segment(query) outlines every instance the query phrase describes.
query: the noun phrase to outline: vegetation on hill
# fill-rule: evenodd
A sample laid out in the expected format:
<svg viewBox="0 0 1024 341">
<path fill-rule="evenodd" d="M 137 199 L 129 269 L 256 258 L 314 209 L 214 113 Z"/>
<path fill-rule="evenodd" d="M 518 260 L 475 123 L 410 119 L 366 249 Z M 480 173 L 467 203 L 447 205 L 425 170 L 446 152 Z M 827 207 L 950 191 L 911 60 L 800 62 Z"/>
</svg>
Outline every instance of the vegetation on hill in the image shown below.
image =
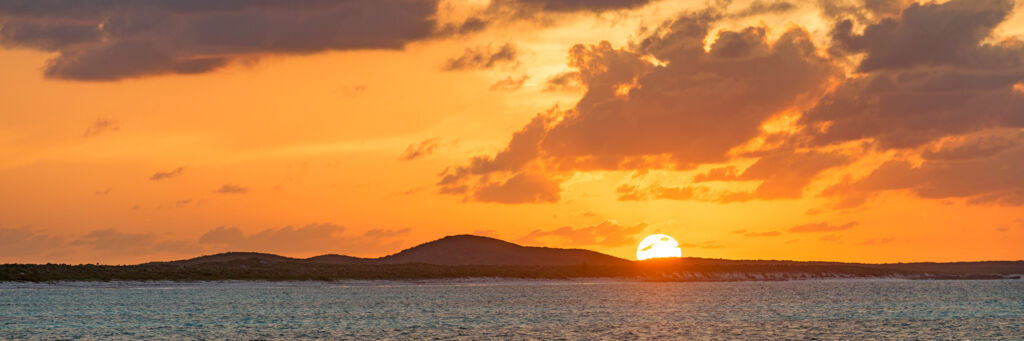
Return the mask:
<svg viewBox="0 0 1024 341">
<path fill-rule="evenodd" d="M 761 260 L 731 260 L 692 258 L 651 260 L 634 262 L 588 250 L 526 247 L 491 238 L 464 235 L 447 237 L 380 258 L 361 258 L 338 255 L 326 255 L 303 259 L 251 252 L 232 252 L 172 262 L 157 262 L 133 265 L 0 264 L 0 281 L 153 281 L 160 280 L 183 281 L 236 280 L 318 280 L 327 281 L 351 279 L 377 280 L 408 279 L 437 279 L 479 277 L 554 279 L 603 277 L 663 281 L 708 281 L 779 280 L 824 278 L 983 279 L 1011 278 L 1013 274 L 1024 274 L 1024 261 L 1006 262 L 865 264 L 826 262 L 804 262 Z"/>
</svg>

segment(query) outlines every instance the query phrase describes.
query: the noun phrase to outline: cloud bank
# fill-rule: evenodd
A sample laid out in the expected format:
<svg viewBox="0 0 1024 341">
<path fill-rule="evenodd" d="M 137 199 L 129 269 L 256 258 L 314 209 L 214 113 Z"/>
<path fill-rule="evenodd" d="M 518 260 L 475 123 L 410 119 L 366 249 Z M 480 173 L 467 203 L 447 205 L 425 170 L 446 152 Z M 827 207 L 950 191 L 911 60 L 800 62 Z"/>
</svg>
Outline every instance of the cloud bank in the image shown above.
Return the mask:
<svg viewBox="0 0 1024 341">
<path fill-rule="evenodd" d="M 856 7 L 825 1 L 817 3 L 831 27 L 828 42 L 815 44 L 806 29 L 790 25 L 771 40 L 767 32 L 781 29 L 761 26 L 712 30 L 720 20 L 742 14 L 790 11 L 789 2 L 758 2 L 736 13 L 715 6 L 684 14 L 619 48 L 605 42 L 575 45 L 568 53 L 572 71 L 548 80 L 551 91 L 577 82 L 585 92 L 571 108 L 542 112 L 514 134 L 507 145 L 495 154 L 478 156 L 445 171 L 438 183 L 440 191 L 473 200 L 506 203 L 558 202 L 564 180 L 581 171 L 636 171 L 637 181 L 618 187 L 619 200 L 695 200 L 725 203 L 759 200 L 796 199 L 816 195 L 835 199 L 838 207 L 856 206 L 882 191 L 904 191 L 922 198 L 955 198 L 977 203 L 1024 205 L 1024 184 L 1016 174 L 1023 174 L 1024 91 L 1024 40 L 999 35 L 996 28 L 1010 17 L 1016 4 L 1010 0 L 956 0 L 943 3 L 868 2 Z M 651 183 L 641 176 L 651 170 L 690 171 L 703 170 L 673 184 Z M 865 175 L 851 173 L 846 167 L 872 157 L 885 157 L 889 160 Z M 845 179 L 819 192 L 809 192 L 810 185 L 829 172 L 843 174 Z M 723 190 L 721 184 L 754 183 L 753 190 Z M 497 191 L 516 194 L 498 201 Z"/>
</svg>

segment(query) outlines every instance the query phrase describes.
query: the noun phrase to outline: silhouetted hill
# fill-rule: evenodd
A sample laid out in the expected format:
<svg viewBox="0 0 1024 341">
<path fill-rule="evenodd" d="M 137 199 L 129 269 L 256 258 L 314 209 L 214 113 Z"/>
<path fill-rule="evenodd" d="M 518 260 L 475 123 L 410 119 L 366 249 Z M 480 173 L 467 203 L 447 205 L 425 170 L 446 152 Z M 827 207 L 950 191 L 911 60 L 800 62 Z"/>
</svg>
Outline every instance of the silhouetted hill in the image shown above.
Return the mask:
<svg viewBox="0 0 1024 341">
<path fill-rule="evenodd" d="M 206 255 L 190 259 L 167 262 L 166 263 L 185 265 L 191 265 L 207 263 L 214 263 L 227 262 L 239 260 L 254 260 L 266 264 L 300 261 L 300 259 L 293 258 L 271 254 L 252 252 L 227 252 L 225 253 L 210 255 Z"/>
<path fill-rule="evenodd" d="M 663 259 L 635 262 L 587 250 L 522 246 L 493 238 L 459 234 L 422 244 L 385 257 L 363 258 L 332 254 L 302 259 L 252 252 L 231 252 L 176 261 L 119 266 L 100 265 L 28 264 L 0 264 L 0 281 L 165 280 L 189 281 L 212 280 L 329 280 L 352 279 L 431 279 L 477 277 L 544 278 L 550 279 L 592 277 L 630 278 L 648 281 L 721 281 L 790 280 L 830 278 L 966 279 L 998 279 L 1017 278 L 1024 273 L 1024 261 L 871 264 L 766 260 L 732 260 L 697 258 Z"/>
<path fill-rule="evenodd" d="M 333 254 L 326 254 L 328 255 L 323 255 L 311 257 L 304 260 L 316 263 L 327 264 L 367 264 L 372 263 L 377 259 L 367 258 L 363 258 L 343 255 Z"/>
<path fill-rule="evenodd" d="M 589 265 L 620 265 L 627 264 L 631 261 L 588 250 L 538 247 L 527 247 L 492 238 L 470 235 L 449 236 L 404 250 L 398 253 L 377 259 L 380 263 L 393 264 L 416 263 L 447 265 L 522 265 L 545 266 Z"/>
<path fill-rule="evenodd" d="M 456 235 L 446 237 L 410 248 L 394 254 L 378 258 L 364 258 L 333 254 L 323 255 L 302 259 L 285 257 L 271 254 L 248 252 L 232 252 L 203 256 L 191 259 L 174 261 L 168 263 L 185 265 L 242 260 L 258 261 L 264 263 L 299 262 L 308 262 L 324 264 L 412 264 L 416 263 L 442 265 L 520 265 L 543 266 L 594 265 L 618 265 L 627 264 L 631 261 L 593 251 L 580 249 L 567 249 L 540 247 L 527 247 L 493 238 L 470 235 Z"/>
</svg>

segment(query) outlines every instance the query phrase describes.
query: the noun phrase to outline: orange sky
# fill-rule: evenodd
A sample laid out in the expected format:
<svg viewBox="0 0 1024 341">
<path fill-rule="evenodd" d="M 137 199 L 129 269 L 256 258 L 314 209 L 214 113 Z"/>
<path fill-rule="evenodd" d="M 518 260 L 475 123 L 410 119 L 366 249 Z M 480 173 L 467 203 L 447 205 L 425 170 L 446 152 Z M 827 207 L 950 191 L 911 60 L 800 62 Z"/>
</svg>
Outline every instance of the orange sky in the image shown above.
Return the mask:
<svg viewBox="0 0 1024 341">
<path fill-rule="evenodd" d="M 840 1 L 740 1 L 709 7 L 702 1 L 594 1 L 583 4 L 559 0 L 442 1 L 390 0 L 339 6 L 317 1 L 220 9 L 162 4 L 106 7 L 102 4 L 69 7 L 33 1 L 0 3 L 0 262 L 130 263 L 184 258 L 225 251 L 259 251 L 301 257 L 330 253 L 377 257 L 450 234 L 481 234 L 528 245 L 586 248 L 633 260 L 637 241 L 652 233 L 670 234 L 682 244 L 684 256 L 877 262 L 1024 259 L 1024 67 L 1024 10 L 1011 0 L 914 2 Z"/>
</svg>

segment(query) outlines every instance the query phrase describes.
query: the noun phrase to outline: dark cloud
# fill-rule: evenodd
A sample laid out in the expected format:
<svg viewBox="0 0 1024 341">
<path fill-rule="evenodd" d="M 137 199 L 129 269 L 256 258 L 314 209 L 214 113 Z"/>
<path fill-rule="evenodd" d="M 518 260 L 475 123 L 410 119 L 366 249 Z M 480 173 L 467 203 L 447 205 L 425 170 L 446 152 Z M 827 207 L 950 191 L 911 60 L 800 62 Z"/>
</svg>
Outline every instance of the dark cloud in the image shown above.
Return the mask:
<svg viewBox="0 0 1024 341">
<path fill-rule="evenodd" d="M 1014 2 L 1009 0 L 955 1 L 943 3 L 911 4 L 899 13 L 868 24 L 861 34 L 854 32 L 854 20 L 839 21 L 833 30 L 833 52 L 841 56 L 858 56 L 862 58 L 857 70 L 863 75 L 846 80 L 803 116 L 801 123 L 811 128 L 811 145 L 824 146 L 869 138 L 880 151 L 895 149 L 919 151 L 923 162 L 898 159 L 888 161 L 864 178 L 844 181 L 826 190 L 821 194 L 839 197 L 838 207 L 857 206 L 879 191 L 905 190 L 919 197 L 937 199 L 962 198 L 974 203 L 996 203 L 1008 205 L 1024 205 L 1024 184 L 1017 175 L 1024 171 L 1024 139 L 1020 130 L 1024 125 L 1024 98 L 1018 90 L 1024 80 L 1024 42 L 1016 38 L 997 38 L 994 30 L 1012 14 Z"/>
<path fill-rule="evenodd" d="M 623 226 L 616 223 L 606 221 L 596 225 L 576 228 L 567 226 L 551 230 L 535 230 L 519 239 L 518 242 L 525 245 L 552 245 L 562 247 L 573 247 L 592 246 L 613 247 L 632 244 L 636 242 L 636 235 L 642 232 L 648 225 L 643 223 L 632 226 Z"/>
<path fill-rule="evenodd" d="M 841 225 L 832 225 L 826 222 L 820 222 L 818 223 L 812 223 L 794 226 L 788 229 L 788 232 L 800 233 L 819 232 L 831 232 L 847 230 L 852 228 L 858 224 L 856 221 Z"/>
<path fill-rule="evenodd" d="M 48 77 L 79 80 L 110 80 L 168 73 L 185 74 L 208 72 L 240 59 L 248 59 L 268 54 L 306 54 L 332 50 L 373 49 L 399 49 L 409 42 L 427 38 L 436 34 L 437 0 L 364 0 L 342 1 L 312 0 L 286 1 L 217 1 L 167 0 L 149 1 L 107 0 L 83 2 L 72 0 L 13 0 L 0 2 L 0 45 L 25 47 L 58 52 L 47 64 L 44 72 Z"/>
<path fill-rule="evenodd" d="M 578 81 L 586 93 L 573 107 L 541 113 L 513 136 L 507 147 L 494 155 L 473 157 L 466 165 L 447 170 L 438 184 L 443 192 L 458 193 L 479 201 L 481 189 L 512 191 L 513 182 L 527 175 L 548 180 L 567 179 L 572 172 L 600 170 L 687 170 L 707 164 L 729 164 L 738 159 L 755 159 L 750 167 L 721 166 L 695 177 L 690 185 L 626 184 L 618 188 L 619 200 L 671 199 L 728 202 L 798 198 L 825 171 L 849 165 L 868 154 L 915 156 L 892 160 L 863 179 L 849 179 L 824 191 L 821 195 L 841 197 L 840 207 L 855 205 L 879 191 L 905 190 L 924 198 L 965 198 L 974 203 L 1024 204 L 1024 191 L 1019 178 L 1024 140 L 1016 138 L 1024 124 L 1024 43 L 1020 39 L 996 37 L 993 32 L 1013 12 L 1012 0 L 957 0 L 941 3 L 918 3 L 870 0 L 853 9 L 821 7 L 837 15 L 830 46 L 814 46 L 805 30 L 793 27 L 771 42 L 764 27 L 720 31 L 708 49 L 704 49 L 712 24 L 730 13 L 719 7 L 687 14 L 620 49 L 606 43 L 574 46 L 569 53 L 571 71 L 548 81 L 551 88 Z M 713 192 L 702 182 L 760 182 L 750 192 Z M 775 118 L 796 112 L 794 125 L 784 131 L 769 133 L 764 124 Z M 786 3 L 752 3 L 752 12 L 787 9 Z M 548 200 L 558 200 L 557 184 L 548 184 L 549 191 L 521 190 L 530 193 L 551 193 Z M 856 73 L 845 76 L 839 64 L 854 64 Z M 531 199 L 498 202 L 535 202 Z"/>
<path fill-rule="evenodd" d="M 512 92 L 520 89 L 529 78 L 529 75 L 523 75 L 519 77 L 510 76 L 504 79 L 497 82 L 490 87 L 490 91 L 507 91 Z"/>
<path fill-rule="evenodd" d="M 755 0 L 746 7 L 736 12 L 730 14 L 730 16 L 737 17 L 746 17 L 772 13 L 782 13 L 797 9 L 796 5 L 787 1 L 770 1 Z"/>
<path fill-rule="evenodd" d="M 1014 8 L 1014 0 L 954 0 L 944 4 L 932 3 L 924 4 L 914 3 L 904 10 L 899 18 L 887 18 L 864 29 L 862 34 L 852 34 L 853 22 L 849 20 L 839 22 L 833 30 L 834 46 L 840 51 L 851 53 L 862 53 L 866 56 L 859 66 L 859 71 L 866 72 L 885 69 L 902 69 L 920 66 L 954 66 L 987 68 L 998 67 L 1018 67 L 1024 56 L 1012 52 L 1019 51 L 1020 46 L 1003 46 L 983 42 L 999 24 L 1009 17 Z"/>
<path fill-rule="evenodd" d="M 433 138 L 429 138 L 417 143 L 410 144 L 403 153 L 399 156 L 399 160 L 408 161 L 414 160 L 421 157 L 427 156 L 435 152 L 439 148 L 441 139 L 438 137 Z"/>
<path fill-rule="evenodd" d="M 574 91 L 579 90 L 582 86 L 579 73 L 574 71 L 566 71 L 552 76 L 545 81 L 545 86 L 544 91 Z"/>
<path fill-rule="evenodd" d="M 761 134 L 761 124 L 773 116 L 823 92 L 829 80 L 837 77 L 840 70 L 818 54 L 806 31 L 792 28 L 774 42 L 768 42 L 765 27 L 751 27 L 737 31 L 722 31 L 708 52 L 704 48 L 704 41 L 716 17 L 705 13 L 696 13 L 683 17 L 626 49 L 615 49 L 607 41 L 594 45 L 576 45 L 570 51 L 570 61 L 586 91 L 581 100 L 570 110 L 557 110 L 539 115 L 515 135 L 505 149 L 494 156 L 472 158 L 468 166 L 458 167 L 444 175 L 441 186 L 465 185 L 464 180 L 476 175 L 492 176 L 519 172 L 531 166 L 564 172 L 596 170 L 690 169 L 701 164 L 729 161 L 730 150 Z M 764 195 L 793 197 L 792 190 L 784 191 L 772 186 L 780 181 L 782 186 L 805 180 L 793 178 L 765 181 Z M 662 62 L 655 65 L 648 56 Z"/>
<path fill-rule="evenodd" d="M 248 251 L 282 253 L 298 252 L 309 253 L 334 253 L 347 254 L 384 251 L 395 248 L 401 237 L 407 236 L 411 229 L 373 229 L 359 235 L 346 235 L 344 226 L 328 223 L 312 224 L 300 227 L 287 226 L 277 229 L 268 229 L 252 234 L 246 234 L 236 227 L 218 227 L 209 231 L 200 237 L 199 244 L 221 251 Z"/>
<path fill-rule="evenodd" d="M 98 119 L 92 124 L 91 124 L 83 134 L 84 137 L 92 137 L 108 131 L 112 132 L 116 132 L 120 129 L 119 125 L 114 121 L 106 119 Z"/>
<path fill-rule="evenodd" d="M 489 69 L 503 65 L 514 66 L 518 65 L 518 52 L 515 45 L 507 43 L 494 50 L 491 46 L 483 47 L 467 48 L 461 56 L 449 59 L 443 67 L 444 70 L 451 71 L 478 69 Z"/>
<path fill-rule="evenodd" d="M 150 178 L 151 181 L 156 181 L 173 178 L 182 175 L 184 171 L 184 167 L 178 167 L 174 169 L 169 171 L 159 171 L 153 174 Z"/>
<path fill-rule="evenodd" d="M 93 192 L 95 193 L 93 194 L 100 195 L 108 195 L 111 191 L 113 189 L 108 187 L 103 190 Z"/>
<path fill-rule="evenodd" d="M 1008 17 L 1013 9 L 1013 0 L 956 0 L 945 3 L 912 4 L 897 16 L 867 26 L 861 34 L 853 33 L 854 22 L 848 20 L 839 22 L 833 30 L 834 46 L 836 53 L 863 56 L 858 68 L 865 76 L 848 79 L 803 116 L 802 123 L 812 127 L 820 127 L 821 132 L 813 136 L 814 145 L 825 145 L 870 138 L 886 149 L 918 147 L 946 136 L 963 134 L 996 127 L 1024 127 L 1024 97 L 1014 92 L 1014 86 L 1024 80 L 1024 43 L 1015 37 L 989 42 L 995 28 Z"/>
<path fill-rule="evenodd" d="M 549 129 L 541 144 L 547 153 L 559 159 L 564 167 L 610 169 L 647 168 L 651 166 L 643 157 L 667 157 L 654 167 L 691 168 L 702 163 L 726 161 L 729 150 L 760 134 L 760 124 L 775 114 L 796 104 L 798 99 L 824 90 L 825 81 L 837 71 L 824 59 L 818 56 L 806 32 L 796 29 L 786 32 L 774 44 L 767 42 L 764 28 L 749 28 L 739 31 L 723 31 L 707 53 L 702 46 L 709 24 L 698 18 L 684 18 L 673 24 L 671 33 L 663 37 L 656 35 L 642 41 L 642 50 L 669 64 L 651 69 L 636 53 L 612 50 L 607 44 L 588 48 L 577 46 L 574 51 L 587 92 L 569 115 L 562 121 Z"/>
<path fill-rule="evenodd" d="M 608 11 L 625 10 L 638 8 L 652 2 L 652 0 L 492 0 L 489 6 L 488 12 L 495 15 L 520 19 L 526 19 L 535 18 L 547 13 L 554 14 L 579 13 L 599 13 Z"/>
<path fill-rule="evenodd" d="M 237 185 L 226 184 L 213 191 L 216 193 L 225 194 L 243 194 L 248 192 L 248 188 Z"/>
<path fill-rule="evenodd" d="M 929 160 L 944 160 L 948 161 L 987 158 L 997 155 L 1004 151 L 1021 146 L 1024 142 L 1024 131 L 1003 131 L 1003 132 L 965 137 L 961 139 L 947 142 L 939 146 L 925 150 L 922 154 L 923 158 Z"/>
</svg>

